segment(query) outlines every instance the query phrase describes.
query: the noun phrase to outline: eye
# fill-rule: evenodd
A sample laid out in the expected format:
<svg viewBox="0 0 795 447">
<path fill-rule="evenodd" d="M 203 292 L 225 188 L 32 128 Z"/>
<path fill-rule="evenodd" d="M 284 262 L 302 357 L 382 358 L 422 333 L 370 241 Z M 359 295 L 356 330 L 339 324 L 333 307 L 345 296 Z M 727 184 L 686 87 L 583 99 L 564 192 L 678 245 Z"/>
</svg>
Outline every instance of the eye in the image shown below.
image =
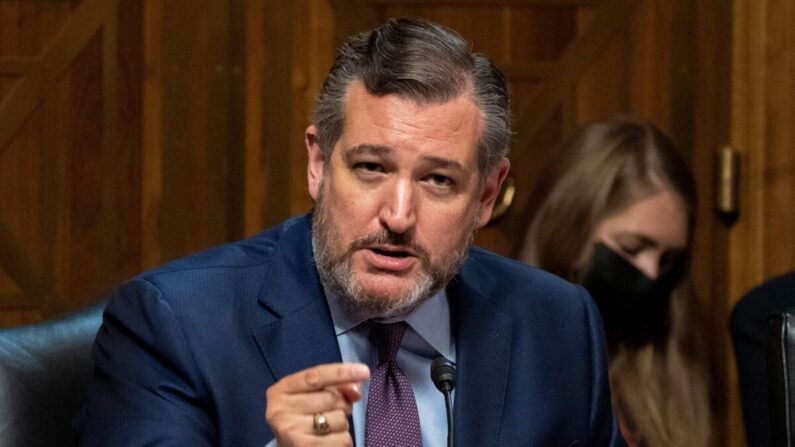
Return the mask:
<svg viewBox="0 0 795 447">
<path fill-rule="evenodd" d="M 358 171 L 367 172 L 384 172 L 384 168 L 378 163 L 374 162 L 358 162 L 353 164 L 353 169 Z"/>
<path fill-rule="evenodd" d="M 643 248 L 642 244 L 620 244 L 619 247 L 622 252 L 631 257 L 633 257 L 637 255 L 641 252 Z"/>
<path fill-rule="evenodd" d="M 454 186 L 454 182 L 451 178 L 444 175 L 438 174 L 432 174 L 427 177 L 427 181 L 432 185 L 436 187 L 443 188 L 451 188 Z"/>
</svg>

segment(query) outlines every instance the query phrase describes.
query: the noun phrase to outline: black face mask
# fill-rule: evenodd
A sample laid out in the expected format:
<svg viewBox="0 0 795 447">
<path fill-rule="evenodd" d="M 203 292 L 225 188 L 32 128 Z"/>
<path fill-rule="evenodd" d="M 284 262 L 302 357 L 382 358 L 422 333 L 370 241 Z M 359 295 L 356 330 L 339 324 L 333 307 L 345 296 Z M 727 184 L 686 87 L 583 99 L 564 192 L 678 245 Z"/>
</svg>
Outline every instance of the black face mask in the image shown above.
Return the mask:
<svg viewBox="0 0 795 447">
<path fill-rule="evenodd" d="M 664 274 L 655 280 L 649 278 L 624 258 L 602 243 L 597 243 L 594 248 L 593 256 L 582 284 L 593 297 L 602 315 L 609 347 L 613 349 L 620 345 L 638 347 L 651 342 L 662 342 L 668 329 L 668 307 L 671 291 L 680 278 L 682 273 L 681 262 L 677 262 Z"/>
</svg>

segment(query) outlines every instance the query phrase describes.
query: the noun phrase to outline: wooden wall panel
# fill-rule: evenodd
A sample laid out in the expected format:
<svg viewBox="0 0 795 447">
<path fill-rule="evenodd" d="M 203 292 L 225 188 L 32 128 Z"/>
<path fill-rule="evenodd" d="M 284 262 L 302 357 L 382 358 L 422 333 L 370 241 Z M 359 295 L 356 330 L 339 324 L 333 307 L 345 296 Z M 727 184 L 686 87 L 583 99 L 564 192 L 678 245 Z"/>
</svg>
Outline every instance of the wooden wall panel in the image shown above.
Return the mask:
<svg viewBox="0 0 795 447">
<path fill-rule="evenodd" d="M 725 70 L 731 81 L 731 96 L 727 109 L 730 116 L 729 145 L 740 153 L 741 166 L 740 207 L 737 222 L 722 233 L 728 242 L 722 253 L 725 272 L 719 285 L 725 292 L 724 313 L 728 311 L 740 297 L 755 285 L 787 271 L 795 270 L 795 169 L 795 150 L 793 146 L 795 119 L 795 83 L 792 76 L 795 71 L 795 32 L 795 5 L 785 0 L 746 1 L 736 0 L 731 3 L 732 56 L 730 68 Z M 736 378 L 732 375 L 726 385 L 728 389 L 736 388 Z"/>
<path fill-rule="evenodd" d="M 652 122 L 670 134 L 672 96 L 671 71 L 672 51 L 671 42 L 673 30 L 672 25 L 672 7 L 675 2 L 643 1 L 638 4 L 628 30 L 629 57 L 627 65 L 629 70 L 629 113 Z M 687 113 L 686 109 L 677 113 Z"/>
<path fill-rule="evenodd" d="M 630 52 L 629 48 L 630 42 L 628 30 L 624 30 L 604 50 L 599 57 L 583 74 L 576 84 L 574 95 L 574 114 L 572 126 L 567 130 L 572 131 L 583 124 L 619 113 L 629 113 L 630 92 L 627 87 L 630 83 L 631 76 L 629 70 L 630 64 L 626 63 Z M 589 12 L 579 20 L 585 21 L 584 27 L 592 18 L 593 12 Z"/>
<path fill-rule="evenodd" d="M 719 369 L 722 445 L 742 446 L 736 386 L 726 324 L 729 308 L 750 285 L 795 266 L 793 151 L 793 6 L 785 0 L 695 0 L 469 0 L 465 1 L 369 0 L 199 0 L 0 1 L 0 123 L 14 123 L 14 134 L 0 141 L 0 326 L 28 322 L 97 298 L 113 284 L 140 270 L 205 247 L 251 234 L 312 207 L 306 189 L 304 130 L 310 120 L 315 98 L 340 40 L 393 15 L 424 15 L 456 29 L 503 68 L 512 84 L 516 130 L 512 159 L 517 201 L 505 217 L 478 235 L 478 243 L 506 254 L 516 253 L 525 230 L 527 196 L 540 170 L 558 143 L 580 124 L 624 112 L 648 119 L 670 133 L 694 161 L 701 203 L 694 249 L 694 285 L 700 300 L 709 308 L 713 358 Z M 729 142 L 744 156 L 741 217 L 732 228 L 713 212 L 715 150 Z M 10 102 L 34 76 L 40 78 L 24 99 L 31 109 L 22 122 L 10 120 Z M 54 43 L 71 51 L 48 54 Z"/>
<path fill-rule="evenodd" d="M 34 2 L 30 1 L 0 2 L 0 28 L 5 33 L 0 41 L 0 66 L 15 74 L 15 81 L 2 91 L 0 106 L 0 237 L 0 265 L 5 270 L 0 303 L 1 324 L 28 322 L 63 312 L 99 298 L 121 279 L 140 269 L 137 251 L 137 209 L 128 205 L 136 202 L 138 182 L 135 152 L 139 152 L 140 78 L 139 44 L 134 38 L 141 35 L 135 15 L 136 5 L 110 0 L 86 0 L 82 2 Z"/>
<path fill-rule="evenodd" d="M 159 227 L 160 217 L 160 199 L 163 194 L 162 132 L 163 124 L 163 103 L 162 98 L 164 61 L 160 54 L 163 22 L 161 4 L 160 0 L 143 0 L 141 19 L 142 74 L 141 83 L 142 113 L 140 119 L 141 124 L 140 171 L 141 184 L 140 193 L 141 227 L 139 243 L 142 269 L 157 265 L 164 256 L 161 252 Z"/>
<path fill-rule="evenodd" d="M 496 62 L 511 65 L 530 62 L 537 63 L 548 63 L 557 61 L 578 33 L 579 26 L 577 19 L 581 8 L 576 6 L 565 5 L 543 5 L 534 7 L 512 8 L 505 13 L 508 17 L 508 26 L 502 27 L 504 40 L 509 47 L 509 56 L 507 60 Z"/>
<path fill-rule="evenodd" d="M 334 54 L 334 30 L 330 5 L 323 0 L 304 0 L 290 3 L 290 8 L 285 8 L 282 2 L 252 2 L 247 8 L 246 43 L 247 53 L 260 59 L 246 58 L 246 99 L 247 103 L 245 153 L 244 193 L 245 235 L 254 234 L 290 216 L 307 212 L 312 206 L 306 187 L 306 154 L 302 135 L 310 121 L 315 99 Z"/>
<path fill-rule="evenodd" d="M 255 39 L 264 43 L 264 71 L 256 76 L 261 80 L 262 92 L 261 100 L 264 110 L 262 122 L 252 122 L 254 127 L 259 129 L 262 136 L 263 150 L 260 162 L 262 169 L 262 196 L 264 200 L 260 209 L 261 221 L 265 228 L 272 226 L 290 215 L 291 200 L 292 194 L 297 185 L 292 182 L 291 169 L 291 159 L 293 154 L 300 150 L 300 146 L 290 147 L 294 90 L 291 85 L 293 25 L 295 19 L 290 8 L 283 7 L 278 1 L 264 1 L 263 20 L 264 29 L 253 30 Z M 273 200 L 274 196 L 280 199 Z"/>
<path fill-rule="evenodd" d="M 142 268 L 142 182 L 142 144 L 143 96 L 142 92 L 143 52 L 143 3 L 138 0 L 126 0 L 118 3 L 114 11 L 110 11 L 109 21 L 114 24 L 115 35 L 111 45 L 105 40 L 103 63 L 106 71 L 114 69 L 114 77 L 105 77 L 105 96 L 114 95 L 114 105 L 105 106 L 104 122 L 111 122 L 114 130 L 103 134 L 103 146 L 113 148 L 104 153 L 104 173 L 106 180 L 104 203 L 112 212 L 106 224 L 118 230 L 114 232 L 106 232 L 109 246 L 117 253 L 109 259 L 113 278 L 124 278 L 137 272 Z"/>
<path fill-rule="evenodd" d="M 44 169 L 49 163 L 42 131 L 45 127 L 45 119 L 40 115 L 25 119 L 15 131 L 16 138 L 8 144 L 0 147 L 0 224 L 3 243 L 0 247 L 4 252 L 4 262 L 0 262 L 0 307 L 0 316 L 5 324 L 16 324 L 35 321 L 41 318 L 39 305 L 44 294 L 45 274 L 49 260 L 47 255 L 50 241 L 46 236 L 53 230 L 46 225 L 43 212 L 50 190 L 46 181 L 30 181 L 34 179 L 45 179 L 50 172 Z M 0 88 L 0 104 L 17 88 L 23 75 L 34 65 L 33 59 L 53 37 L 69 15 L 69 4 L 58 3 L 50 5 L 16 2 L 0 2 L 0 14 L 3 24 L 0 28 L 0 60 L 4 60 L 6 69 Z"/>
<path fill-rule="evenodd" d="M 692 102 L 691 160 L 696 177 L 699 206 L 695 231 L 693 238 L 692 279 L 696 296 L 707 311 L 710 337 L 710 355 L 718 373 L 715 377 L 715 401 L 721 432 L 716 444 L 737 447 L 745 445 L 744 431 L 740 413 L 738 389 L 731 342 L 728 333 L 728 317 L 731 307 L 727 291 L 728 272 L 727 267 L 728 227 L 715 210 L 716 184 L 716 156 L 720 148 L 729 142 L 729 113 L 731 50 L 730 3 L 721 1 L 698 1 L 692 11 L 692 26 L 696 36 L 688 42 L 693 48 L 692 59 L 686 67 L 693 77 Z"/>
<path fill-rule="evenodd" d="M 671 60 L 672 56 L 671 40 L 673 31 L 671 2 L 662 2 L 640 1 L 626 27 L 618 32 L 610 44 L 601 51 L 598 57 L 578 80 L 576 90 L 576 126 L 615 115 L 625 114 L 651 121 L 669 134 L 671 130 L 672 102 Z M 596 11 L 586 11 L 580 19 L 583 27 L 587 27 Z"/>
<path fill-rule="evenodd" d="M 27 204 L 42 203 L 47 197 L 46 182 L 30 182 L 30 178 L 41 178 L 44 173 L 42 169 L 47 159 L 40 136 L 40 130 L 43 124 L 40 116 L 27 121 L 18 132 L 19 139 L 0 154 L 0 224 L 3 237 L 4 262 L 0 262 L 0 290 L 7 297 L 10 309 L 34 309 L 36 303 L 25 298 L 26 294 L 40 294 L 41 290 L 36 290 L 43 280 L 41 268 L 42 262 L 47 260 L 45 254 L 48 247 L 47 241 L 44 237 L 52 228 L 45 228 L 41 206 L 27 206 Z"/>
<path fill-rule="evenodd" d="M 160 255 L 159 262 L 239 237 L 242 233 L 239 201 L 242 193 L 242 141 L 240 127 L 242 112 L 241 90 L 242 70 L 242 56 L 241 14 L 236 13 L 238 2 L 211 1 L 200 4 L 190 1 L 154 2 L 151 7 L 161 8 L 151 20 L 159 20 L 160 38 L 159 49 L 161 84 L 159 103 L 160 111 L 160 166 L 156 173 L 162 186 L 158 197 L 144 197 L 145 201 L 157 201 L 157 251 Z"/>
<path fill-rule="evenodd" d="M 755 141 L 765 145 L 754 148 L 763 161 L 763 169 L 753 174 L 761 176 L 766 194 L 765 201 L 751 205 L 764 208 L 764 270 L 766 278 L 795 269 L 795 149 L 792 144 L 795 139 L 795 25 L 795 4 L 785 1 L 771 1 L 763 8 L 765 24 L 764 29 L 768 36 L 765 43 L 763 64 L 764 112 L 765 119 L 763 139 Z"/>
<path fill-rule="evenodd" d="M 5 97 L 9 93 L 16 83 L 18 77 L 14 74 L 9 73 L 5 74 L 0 71 L 0 98 Z"/>
<path fill-rule="evenodd" d="M 304 142 L 304 131 L 311 121 L 314 105 L 326 74 L 334 59 L 336 46 L 333 39 L 336 23 L 331 4 L 325 0 L 305 0 L 293 2 L 292 15 L 291 68 L 290 89 L 292 93 L 291 124 L 289 130 L 288 147 L 291 153 L 290 165 L 291 175 L 290 205 L 289 214 L 295 215 L 307 212 L 312 205 L 307 186 L 307 176 L 306 171 L 307 155 Z"/>
<path fill-rule="evenodd" d="M 457 31 L 468 39 L 476 50 L 488 55 L 494 59 L 504 62 L 509 60 L 510 36 L 512 30 L 508 22 L 511 16 L 510 12 L 504 8 L 481 6 L 458 6 L 454 5 L 432 6 L 401 5 L 396 1 L 396 6 L 388 5 L 376 9 L 378 21 L 384 21 L 391 17 L 410 16 L 419 16 L 428 18 Z M 479 31 L 485 29 L 493 30 L 496 32 L 484 33 Z"/>
<path fill-rule="evenodd" d="M 54 2 L 17 1 L 5 1 L 0 1 L 0 16 L 4 25 L 0 30 L 0 45 L 3 57 L 20 58 L 34 57 L 41 53 L 45 45 L 54 38 L 70 14 L 72 7 L 68 1 Z"/>
<path fill-rule="evenodd" d="M 96 62 L 102 58 L 102 41 L 100 35 L 95 35 L 87 44 L 73 62 L 68 73 L 53 87 L 65 97 L 60 104 L 63 109 L 51 140 L 53 152 L 48 155 L 55 160 L 57 179 L 53 210 L 55 214 L 54 281 L 50 292 L 60 294 L 61 304 L 79 302 L 87 297 L 97 298 L 112 286 L 112 279 L 107 277 L 106 262 L 108 256 L 104 242 L 104 231 L 113 231 L 103 227 L 103 205 L 102 200 L 104 177 L 102 158 L 104 148 L 102 144 L 103 126 L 97 123 L 103 116 L 102 66 Z M 63 309 L 47 309 L 47 314 Z"/>
<path fill-rule="evenodd" d="M 791 77 L 793 66 L 792 52 L 795 47 L 792 31 L 787 28 L 794 22 L 795 7 L 786 1 L 747 2 L 738 0 L 733 3 L 737 13 L 733 22 L 733 43 L 731 117 L 731 145 L 740 152 L 742 162 L 740 215 L 730 234 L 729 293 L 733 301 L 755 284 L 773 276 L 795 268 L 795 241 L 791 235 L 794 212 L 792 202 L 795 173 L 792 168 L 793 91 Z"/>
<path fill-rule="evenodd" d="M 264 36 L 266 27 L 266 12 L 265 3 L 258 0 L 248 0 L 245 4 L 245 34 L 244 49 L 245 53 L 244 74 L 244 94 L 243 169 L 243 200 L 245 204 L 243 208 L 243 230 L 245 234 L 253 234 L 267 227 L 264 211 L 267 201 L 266 193 L 267 163 L 262 125 L 265 121 L 265 104 L 264 97 L 265 85 L 264 78 L 268 65 L 266 40 Z"/>
</svg>

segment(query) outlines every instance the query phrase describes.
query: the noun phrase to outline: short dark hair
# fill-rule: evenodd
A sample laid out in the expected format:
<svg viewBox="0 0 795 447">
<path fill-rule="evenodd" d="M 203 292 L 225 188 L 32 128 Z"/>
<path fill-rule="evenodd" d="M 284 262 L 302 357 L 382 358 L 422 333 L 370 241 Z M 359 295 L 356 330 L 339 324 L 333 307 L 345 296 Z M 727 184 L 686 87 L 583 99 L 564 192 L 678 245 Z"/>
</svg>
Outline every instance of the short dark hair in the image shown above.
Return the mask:
<svg viewBox="0 0 795 447">
<path fill-rule="evenodd" d="M 481 112 L 485 127 L 478 143 L 478 167 L 482 178 L 508 154 L 511 132 L 510 104 L 505 76 L 486 56 L 472 52 L 470 45 L 456 32 L 424 19 L 412 18 L 398 18 L 389 21 L 375 29 L 351 37 L 340 48 L 322 87 L 314 115 L 319 143 L 326 157 L 330 155 L 342 132 L 344 125 L 344 101 L 350 85 L 356 81 L 362 81 L 368 92 L 378 96 L 393 94 L 421 103 L 443 103 L 469 93 Z"/>
</svg>

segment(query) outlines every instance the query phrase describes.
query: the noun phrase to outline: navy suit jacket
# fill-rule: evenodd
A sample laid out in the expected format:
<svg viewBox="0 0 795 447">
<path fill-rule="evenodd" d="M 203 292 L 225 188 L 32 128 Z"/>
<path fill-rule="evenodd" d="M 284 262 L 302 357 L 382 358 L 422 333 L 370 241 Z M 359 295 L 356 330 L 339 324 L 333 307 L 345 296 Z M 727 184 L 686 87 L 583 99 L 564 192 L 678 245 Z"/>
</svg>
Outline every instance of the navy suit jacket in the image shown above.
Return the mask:
<svg viewBox="0 0 795 447">
<path fill-rule="evenodd" d="M 332 322 L 314 264 L 311 246 L 311 215 L 288 220 L 278 227 L 241 242 L 224 245 L 147 272 L 121 285 L 109 301 L 93 350 L 95 371 L 86 404 L 76 420 L 81 445 L 262 446 L 273 437 L 264 418 L 267 388 L 282 377 L 312 366 L 341 360 Z M 456 443 L 460 446 L 596 446 L 623 445 L 611 409 L 603 331 L 598 312 L 585 291 L 552 275 L 475 247 L 458 274 L 448 286 L 456 348 L 458 378 L 454 411 Z"/>
</svg>

